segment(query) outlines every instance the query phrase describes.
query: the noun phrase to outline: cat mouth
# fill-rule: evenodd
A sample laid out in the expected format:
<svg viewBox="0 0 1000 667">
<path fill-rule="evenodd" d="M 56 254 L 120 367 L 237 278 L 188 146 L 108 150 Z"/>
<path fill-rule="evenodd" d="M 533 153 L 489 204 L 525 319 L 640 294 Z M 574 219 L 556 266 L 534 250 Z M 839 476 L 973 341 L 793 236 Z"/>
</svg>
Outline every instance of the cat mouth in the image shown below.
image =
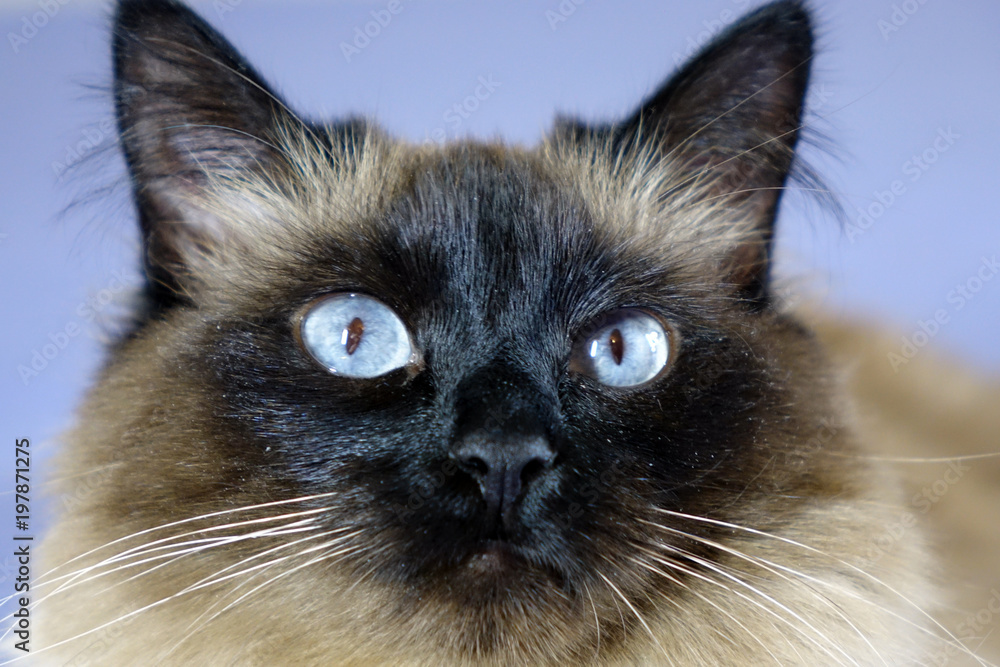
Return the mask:
<svg viewBox="0 0 1000 667">
<path fill-rule="evenodd" d="M 486 540 L 469 551 L 458 567 L 458 578 L 464 580 L 468 593 L 481 593 L 500 590 L 515 591 L 525 586 L 536 587 L 540 585 L 561 588 L 565 582 L 565 573 L 556 568 L 540 563 L 513 544 L 503 540 Z"/>
<path fill-rule="evenodd" d="M 502 576 L 530 567 L 529 562 L 511 545 L 507 541 L 493 539 L 486 541 L 472 550 L 466 558 L 463 566 L 472 573 L 495 576 Z"/>
</svg>

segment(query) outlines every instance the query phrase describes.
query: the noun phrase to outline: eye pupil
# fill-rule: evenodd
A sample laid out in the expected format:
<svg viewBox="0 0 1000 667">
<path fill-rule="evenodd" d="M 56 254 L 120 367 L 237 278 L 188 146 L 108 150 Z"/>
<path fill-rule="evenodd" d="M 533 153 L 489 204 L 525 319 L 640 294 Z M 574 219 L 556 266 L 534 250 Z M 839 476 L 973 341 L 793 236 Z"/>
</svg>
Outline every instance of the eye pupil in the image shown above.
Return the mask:
<svg viewBox="0 0 1000 667">
<path fill-rule="evenodd" d="M 344 331 L 344 342 L 348 355 L 353 355 L 360 344 L 364 329 L 364 323 L 360 318 L 355 317 Z"/>
<path fill-rule="evenodd" d="M 619 329 L 615 328 L 610 334 L 609 339 L 609 348 L 612 354 L 614 360 L 617 365 L 621 365 L 624 355 L 624 339 Z"/>
<path fill-rule="evenodd" d="M 299 321 L 298 341 L 306 353 L 332 374 L 349 378 L 372 379 L 406 367 L 414 369 L 419 357 L 406 326 L 397 314 L 383 303 L 369 296 L 350 293 L 335 293 L 315 300 L 300 312 Z"/>
<path fill-rule="evenodd" d="M 570 352 L 569 370 L 592 378 L 605 385 L 615 387 L 636 387 L 656 378 L 666 368 L 671 355 L 671 338 L 669 324 L 641 308 L 622 308 L 607 312 L 592 321 L 577 334 Z"/>
</svg>

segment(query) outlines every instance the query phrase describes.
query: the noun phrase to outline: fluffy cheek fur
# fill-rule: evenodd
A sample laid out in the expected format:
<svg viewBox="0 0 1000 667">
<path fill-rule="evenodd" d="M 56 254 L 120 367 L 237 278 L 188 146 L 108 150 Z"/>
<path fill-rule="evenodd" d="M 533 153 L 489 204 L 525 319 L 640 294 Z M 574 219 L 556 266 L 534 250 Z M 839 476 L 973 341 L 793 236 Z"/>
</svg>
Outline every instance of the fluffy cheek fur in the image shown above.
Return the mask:
<svg viewBox="0 0 1000 667">
<path fill-rule="evenodd" d="M 239 565 L 238 549 L 183 561 L 145 576 L 140 599 L 124 586 L 113 587 L 129 570 L 75 587 L 41 607 L 39 642 L 46 646 L 89 630 L 85 639 L 40 656 L 42 664 L 133 664 L 151 659 L 150 646 L 176 648 L 165 664 L 189 664 L 193 660 L 257 664 L 326 662 L 331 655 L 348 664 L 564 664 L 567 660 L 605 664 L 659 663 L 669 657 L 670 664 L 836 664 L 848 655 L 862 664 L 878 664 L 879 656 L 903 663 L 917 660 L 923 646 L 912 641 L 911 623 L 923 624 L 915 605 L 926 603 L 918 575 L 924 560 L 910 540 L 879 561 L 877 568 L 867 566 L 857 534 L 873 534 L 889 521 L 888 510 L 869 512 L 863 522 L 856 520 L 859 504 L 882 509 L 887 498 L 846 494 L 843 499 L 804 506 L 784 529 L 773 527 L 767 536 L 737 529 L 701 548 L 712 565 L 698 569 L 698 562 L 649 543 L 650 556 L 641 558 L 654 580 L 686 578 L 684 586 L 671 584 L 669 597 L 659 597 L 663 582 L 648 592 L 649 602 L 633 598 L 634 611 L 623 601 L 609 620 L 607 595 L 572 605 L 522 597 L 506 600 L 512 614 L 501 643 L 492 646 L 476 645 L 497 622 L 483 607 L 471 608 L 434 595 L 420 599 L 351 575 L 337 565 L 338 552 L 349 552 L 351 542 L 327 536 L 325 549 L 309 553 L 280 551 Z M 107 529 L 117 518 L 95 511 L 59 528 L 72 548 L 46 552 L 48 562 L 64 563 L 80 549 L 118 538 L 123 531 Z M 289 559 L 238 586 L 200 584 L 274 559 L 284 553 Z M 258 536 L 252 554 L 262 554 L 309 534 Z M 662 526 L 690 528 L 691 522 L 666 513 L 657 520 Z M 94 619 L 110 620 L 125 619 L 94 632 Z M 81 579 L 93 575 L 82 567 L 98 558 L 77 560 Z M 126 615 L 161 600 L 166 602 L 134 616 Z M 267 584 L 267 595 L 252 595 L 256 587 Z M 890 590 L 910 592 L 906 601 Z M 683 577 L 691 569 L 700 570 L 697 576 Z M 360 543 L 378 547 L 378 539 Z M 667 563 L 685 563 L 682 571 Z"/>
<path fill-rule="evenodd" d="M 101 481 L 58 530 L 62 540 L 47 543 L 47 562 L 63 564 L 91 549 L 104 548 L 60 568 L 50 588 L 65 586 L 40 608 L 40 641 L 49 644 L 89 632 L 50 657 L 84 664 L 124 664 L 149 660 L 151 645 L 167 661 L 321 662 L 332 654 L 357 664 L 553 664 L 593 660 L 606 665 L 669 661 L 674 664 L 835 663 L 840 660 L 918 655 L 909 624 L 919 624 L 919 549 L 909 541 L 871 568 L 858 535 L 872 535 L 890 519 L 894 493 L 874 472 L 854 465 L 851 430 L 840 417 L 836 437 L 817 452 L 797 428 L 771 428 L 758 456 L 743 456 L 735 469 L 705 475 L 687 503 L 646 503 L 641 467 L 625 467 L 616 485 L 630 487 L 613 510 L 632 527 L 584 552 L 592 575 L 563 590 L 543 571 L 522 575 L 515 595 L 502 589 L 469 591 L 439 583 L 425 587 L 392 575 L 408 536 L 370 487 L 307 487 L 258 440 L 249 436 L 232 405 L 238 401 L 204 380 L 214 359 L 191 351 L 209 348 L 215 326 L 191 310 L 149 330 L 126 346 L 86 408 L 92 418 L 72 438 L 89 444 L 87 458 L 66 462 L 67 478 L 97 470 Z M 745 327 L 740 331 L 772 369 L 793 363 L 788 356 L 817 354 L 794 324 L 768 327 L 768 337 Z M 799 372 L 777 394 L 805 410 L 831 414 L 822 378 Z M 738 470 L 760 470 L 751 478 Z M 909 602 L 892 592 L 906 590 Z"/>
</svg>

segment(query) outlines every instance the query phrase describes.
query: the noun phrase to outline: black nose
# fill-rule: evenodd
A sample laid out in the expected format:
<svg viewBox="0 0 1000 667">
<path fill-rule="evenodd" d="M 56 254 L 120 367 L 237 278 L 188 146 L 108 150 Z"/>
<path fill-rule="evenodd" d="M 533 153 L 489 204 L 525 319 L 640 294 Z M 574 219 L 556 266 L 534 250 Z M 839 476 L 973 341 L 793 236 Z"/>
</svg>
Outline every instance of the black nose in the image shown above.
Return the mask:
<svg viewBox="0 0 1000 667">
<path fill-rule="evenodd" d="M 518 434 L 500 438 L 483 434 L 471 434 L 461 440 L 451 454 L 461 468 L 478 482 L 490 518 L 507 524 L 511 517 L 511 510 L 536 478 L 545 470 L 552 467 L 556 454 L 546 437 L 539 435 Z"/>
</svg>

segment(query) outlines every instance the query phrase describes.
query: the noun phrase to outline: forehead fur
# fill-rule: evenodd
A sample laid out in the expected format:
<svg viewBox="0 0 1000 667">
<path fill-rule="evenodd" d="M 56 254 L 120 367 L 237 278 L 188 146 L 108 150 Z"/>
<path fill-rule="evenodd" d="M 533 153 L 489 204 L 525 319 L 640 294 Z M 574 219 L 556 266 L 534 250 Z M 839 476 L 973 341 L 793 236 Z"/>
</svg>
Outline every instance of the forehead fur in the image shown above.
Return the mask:
<svg viewBox="0 0 1000 667">
<path fill-rule="evenodd" d="M 711 268 L 720 265 L 736 245 L 755 241 L 749 213 L 731 196 L 721 195 L 713 171 L 692 169 L 690 160 L 663 154 L 638 141 L 623 151 L 600 137 L 569 138 L 555 134 L 533 151 L 471 141 L 445 146 L 415 145 L 391 139 L 372 126 L 334 141 L 332 128 L 313 129 L 298 124 L 285 126 L 281 134 L 279 169 L 230 170 L 222 176 L 210 175 L 208 186 L 197 194 L 197 207 L 210 215 L 223 230 L 215 247 L 199 249 L 191 264 L 209 286 L 245 289 L 255 276 L 267 281 L 268 269 L 292 265 L 304 249 L 328 239 L 346 238 L 380 221 L 403 200 L 421 198 L 419 206 L 438 205 L 434 198 L 473 197 L 483 194 L 460 179 L 474 178 L 479 191 L 501 182 L 521 184 L 525 212 L 538 205 L 539 186 L 549 194 L 557 193 L 561 210 L 584 212 L 590 233 L 660 258 L 679 276 L 718 279 Z M 548 224 L 542 218 L 531 224 Z"/>
</svg>

